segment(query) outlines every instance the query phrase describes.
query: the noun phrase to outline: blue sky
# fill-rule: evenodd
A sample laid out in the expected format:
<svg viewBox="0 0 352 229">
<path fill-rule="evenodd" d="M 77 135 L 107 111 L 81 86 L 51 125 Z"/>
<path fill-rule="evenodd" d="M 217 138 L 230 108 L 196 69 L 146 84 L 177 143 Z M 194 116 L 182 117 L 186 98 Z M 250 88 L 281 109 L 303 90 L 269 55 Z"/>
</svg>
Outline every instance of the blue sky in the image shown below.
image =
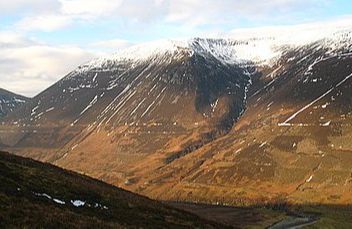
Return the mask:
<svg viewBox="0 0 352 229">
<path fill-rule="evenodd" d="M 14 0 L 8 1 L 0 0 L 0 50 L 2 54 L 0 58 L 0 86 L 31 97 L 62 77 L 76 66 L 91 59 L 107 53 L 115 52 L 136 43 L 164 38 L 173 39 L 195 37 L 217 37 L 239 28 L 248 28 L 268 26 L 291 25 L 321 21 L 330 21 L 352 16 L 352 3 L 348 0 L 184 0 Z"/>
</svg>

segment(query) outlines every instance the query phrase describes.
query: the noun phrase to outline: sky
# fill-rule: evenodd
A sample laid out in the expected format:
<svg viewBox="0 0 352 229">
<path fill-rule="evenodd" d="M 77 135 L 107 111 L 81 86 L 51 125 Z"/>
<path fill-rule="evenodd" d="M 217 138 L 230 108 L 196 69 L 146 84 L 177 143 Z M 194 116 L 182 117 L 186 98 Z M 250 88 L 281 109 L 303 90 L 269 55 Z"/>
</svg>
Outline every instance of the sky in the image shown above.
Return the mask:
<svg viewBox="0 0 352 229">
<path fill-rule="evenodd" d="M 286 26 L 322 22 L 330 22 L 352 17 L 352 4 L 350 0 L 10 0 L 0 0 L 0 87 L 30 97 L 34 96 L 64 76 L 79 65 L 90 60 L 110 53 L 114 53 L 131 45 L 148 41 L 162 39 L 181 39 L 195 37 L 217 37 L 246 29 L 273 26 Z"/>
</svg>

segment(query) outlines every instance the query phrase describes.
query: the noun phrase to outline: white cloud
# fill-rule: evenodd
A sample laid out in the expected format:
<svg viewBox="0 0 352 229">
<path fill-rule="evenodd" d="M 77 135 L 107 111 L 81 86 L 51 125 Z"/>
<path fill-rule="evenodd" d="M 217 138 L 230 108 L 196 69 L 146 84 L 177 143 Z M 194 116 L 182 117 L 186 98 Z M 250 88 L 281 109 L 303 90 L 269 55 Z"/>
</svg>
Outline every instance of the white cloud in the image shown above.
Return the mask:
<svg viewBox="0 0 352 229">
<path fill-rule="evenodd" d="M 28 44 L 32 42 L 31 40 L 23 36 L 23 35 L 13 31 L 0 31 L 0 49 L 4 48 L 17 47 L 23 46 Z"/>
<path fill-rule="evenodd" d="M 0 39 L 0 50 L 1 54 L 0 59 L 0 87 L 22 94 L 29 96 L 33 96 L 39 92 L 45 89 L 53 83 L 61 78 L 79 65 L 97 56 L 96 54 L 76 47 L 68 46 L 63 46 L 55 47 L 34 42 L 23 41 L 18 39 L 18 45 L 13 45 L 17 42 L 13 42 L 12 46 L 3 45 L 2 39 Z"/>
<path fill-rule="evenodd" d="M 7 3 L 0 3 L 0 13 L 7 11 L 15 11 L 19 9 L 26 11 L 26 17 L 19 22 L 20 29 L 29 30 L 37 30 L 50 31 L 59 29 L 75 23 L 82 20 L 92 20 L 95 22 L 108 19 L 116 20 L 120 23 L 130 25 L 131 22 L 137 22 L 146 25 L 151 22 L 160 24 L 177 23 L 182 24 L 182 26 L 196 26 L 209 24 L 226 23 L 233 23 L 243 19 L 254 20 L 267 17 L 274 18 L 283 17 L 287 20 L 293 12 L 301 12 L 311 9 L 318 8 L 332 0 L 268 0 L 264 1 L 260 0 L 221 0 L 217 1 L 211 0 L 98 0 L 14 0 Z"/>
<path fill-rule="evenodd" d="M 215 1 L 209 0 L 180 0 L 176 1 L 169 1 L 168 8 L 168 13 L 166 16 L 166 21 L 190 24 L 195 26 L 199 25 L 223 23 L 231 22 L 233 23 L 242 19 L 251 20 L 265 19 L 266 17 L 273 18 L 284 16 L 288 20 L 292 12 L 303 11 L 310 9 L 313 7 L 319 8 L 319 6 L 323 4 L 322 1 L 312 0 L 268 0 L 264 1 L 252 0 L 235 0 L 237 1 L 229 0 Z"/>
<path fill-rule="evenodd" d="M 350 30 L 352 29 L 352 16 L 346 16 L 348 17 L 343 17 L 333 20 L 314 22 L 300 24 L 287 26 L 270 26 L 254 28 L 235 29 L 225 34 L 222 34 L 222 36 L 230 37 L 238 39 L 243 39 L 255 37 L 275 37 L 281 39 L 282 41 L 289 42 L 299 43 L 300 42 L 305 43 L 309 41 L 315 40 L 329 36 L 333 36 L 337 31 Z"/>
<path fill-rule="evenodd" d="M 110 40 L 106 40 L 92 43 L 90 46 L 94 48 L 98 48 L 100 50 L 105 50 L 109 52 L 116 52 L 119 50 L 124 49 L 134 44 L 132 42 L 122 39 L 112 39 Z"/>
<path fill-rule="evenodd" d="M 79 15 L 96 16 L 105 15 L 113 12 L 114 11 L 122 4 L 123 0 L 98 0 L 100 1 L 94 0 L 60 0 L 58 1 L 62 4 L 61 11 L 62 13 L 66 15 Z"/>
<path fill-rule="evenodd" d="M 0 13 L 3 15 L 12 14 L 16 12 L 23 11 L 28 12 L 34 14 L 41 13 L 46 13 L 54 11 L 58 8 L 60 7 L 60 3 L 56 0 L 11 0 L 7 1 L 5 0 L 1 0 L 0 3 Z"/>
<path fill-rule="evenodd" d="M 32 17 L 28 17 L 23 19 L 17 23 L 17 28 L 21 29 L 19 30 L 30 31 L 37 30 L 49 32 L 52 31 L 62 28 L 66 27 L 66 26 L 70 25 L 73 19 L 71 17 L 63 15 L 39 15 L 41 16 Z"/>
</svg>

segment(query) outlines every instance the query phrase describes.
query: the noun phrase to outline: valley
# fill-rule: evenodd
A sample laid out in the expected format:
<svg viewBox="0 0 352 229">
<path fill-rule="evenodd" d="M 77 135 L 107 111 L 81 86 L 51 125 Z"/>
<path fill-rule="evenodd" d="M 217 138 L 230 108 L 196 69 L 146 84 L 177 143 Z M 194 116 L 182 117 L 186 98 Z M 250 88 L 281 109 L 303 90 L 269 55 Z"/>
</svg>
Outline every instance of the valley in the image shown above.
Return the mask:
<svg viewBox="0 0 352 229">
<path fill-rule="evenodd" d="M 351 211 L 351 207 L 321 205 L 317 206 L 294 206 L 284 205 L 237 207 L 179 202 L 158 202 L 132 193 L 94 179 L 44 163 L 12 155 L 4 152 L 0 152 L 0 180 L 3 185 L 0 188 L 0 226 L 5 227 L 22 227 L 27 225 L 59 228 L 78 228 L 94 226 L 108 228 L 135 228 L 139 226 L 146 228 L 264 228 L 276 228 L 284 223 L 291 226 L 294 218 L 295 225 L 307 224 L 306 218 L 313 228 L 321 228 L 321 226 L 339 226 L 339 228 L 347 228 L 352 223 L 349 218 Z"/>
</svg>

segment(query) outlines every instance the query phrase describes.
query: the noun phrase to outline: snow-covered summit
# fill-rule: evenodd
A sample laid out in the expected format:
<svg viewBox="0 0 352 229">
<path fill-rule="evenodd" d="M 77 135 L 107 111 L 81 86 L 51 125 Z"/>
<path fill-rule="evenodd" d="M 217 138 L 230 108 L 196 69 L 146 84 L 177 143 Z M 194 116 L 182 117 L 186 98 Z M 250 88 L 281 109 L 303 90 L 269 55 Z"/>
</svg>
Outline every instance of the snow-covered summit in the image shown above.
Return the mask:
<svg viewBox="0 0 352 229">
<path fill-rule="evenodd" d="M 331 47 L 332 49 L 336 49 L 351 41 L 352 33 L 352 26 L 347 25 L 336 28 L 332 26 L 325 27 L 321 25 L 313 25 L 306 26 L 295 26 L 267 28 L 263 28 L 255 30 L 250 29 L 233 31 L 230 36 L 223 38 L 215 38 L 211 39 L 205 38 L 194 38 L 187 40 L 159 40 L 140 44 L 124 49 L 117 53 L 91 61 L 79 67 L 76 71 L 86 71 L 95 68 L 108 68 L 115 64 L 123 62 L 137 63 L 148 61 L 152 63 L 167 62 L 196 54 L 206 57 L 212 57 L 226 64 L 243 64 L 270 65 L 274 63 L 288 47 L 294 47 L 301 46 L 321 41 L 322 45 Z"/>
<path fill-rule="evenodd" d="M 172 55 L 176 55 L 184 51 L 190 51 L 189 46 L 189 41 L 185 40 L 170 40 L 166 39 L 164 40 L 160 40 L 139 44 L 123 50 L 120 52 L 112 55 L 111 57 L 115 59 L 138 60 L 146 60 L 156 56 L 165 55 L 169 54 Z M 188 54 L 192 56 L 192 51 Z"/>
<path fill-rule="evenodd" d="M 102 68 L 106 67 L 111 66 L 111 64 L 130 62 L 136 63 L 137 62 L 141 62 L 153 59 L 169 57 L 176 58 L 185 55 L 192 56 L 193 54 L 192 50 L 189 48 L 188 41 L 184 40 L 183 41 L 171 40 L 166 40 L 160 40 L 138 44 L 128 48 L 122 50 L 116 53 L 109 55 L 93 60 L 78 67 L 77 71 L 85 71 L 96 68 Z"/>
<path fill-rule="evenodd" d="M 196 54 L 205 57 L 211 57 L 216 59 L 225 64 L 237 64 L 254 61 L 258 63 L 268 62 L 281 54 L 266 44 L 265 41 L 260 40 L 256 41 L 243 41 L 231 39 L 215 39 L 195 38 L 187 40 L 160 40 L 136 45 L 120 51 L 120 52 L 91 61 L 79 67 L 76 71 L 84 72 L 96 68 L 107 68 L 119 63 L 136 63 L 148 61 L 153 62 L 168 62 L 186 57 L 190 57 Z"/>
</svg>

